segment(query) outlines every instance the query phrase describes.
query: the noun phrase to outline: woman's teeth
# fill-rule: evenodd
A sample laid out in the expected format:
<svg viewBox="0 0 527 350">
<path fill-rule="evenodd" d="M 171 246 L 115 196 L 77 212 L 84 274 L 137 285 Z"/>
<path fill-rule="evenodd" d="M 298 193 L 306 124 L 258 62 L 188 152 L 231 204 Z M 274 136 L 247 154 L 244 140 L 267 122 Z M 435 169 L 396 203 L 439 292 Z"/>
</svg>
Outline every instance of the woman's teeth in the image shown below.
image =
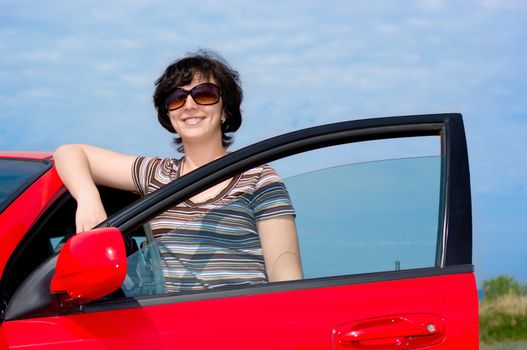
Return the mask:
<svg viewBox="0 0 527 350">
<path fill-rule="evenodd" d="M 199 117 L 193 117 L 185 119 L 185 123 L 190 124 L 196 124 L 203 119 Z"/>
</svg>

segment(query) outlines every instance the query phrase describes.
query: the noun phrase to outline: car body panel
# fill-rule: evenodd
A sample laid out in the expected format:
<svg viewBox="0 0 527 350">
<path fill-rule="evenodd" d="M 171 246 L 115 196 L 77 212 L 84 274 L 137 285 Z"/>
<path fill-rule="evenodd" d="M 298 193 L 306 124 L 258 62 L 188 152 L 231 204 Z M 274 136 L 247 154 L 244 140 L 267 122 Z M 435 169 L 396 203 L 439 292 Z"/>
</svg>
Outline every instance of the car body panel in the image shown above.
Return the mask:
<svg viewBox="0 0 527 350">
<path fill-rule="evenodd" d="M 52 153 L 48 152 L 28 151 L 0 151 L 0 158 L 10 158 L 29 159 L 42 160 L 49 159 L 52 157 Z"/>
<path fill-rule="evenodd" d="M 101 312 L 87 312 L 83 314 L 7 322 L 3 327 L 9 345 L 18 348 L 39 344 L 41 349 L 65 349 L 69 346 L 79 349 L 106 349 L 110 348 L 143 349 L 147 348 L 166 349 L 177 347 L 199 349 L 333 349 L 331 338 L 334 328 L 364 319 L 416 313 L 434 314 L 445 320 L 448 325 L 444 341 L 433 349 L 477 349 L 477 314 L 466 315 L 464 310 L 477 308 L 477 293 L 466 293 L 467 290 L 475 290 L 475 281 L 472 272 L 447 275 L 342 286 L 312 288 L 289 291 L 155 305 Z M 23 337 L 29 333 L 32 337 Z"/>
<path fill-rule="evenodd" d="M 51 205 L 54 201 L 65 189 L 54 167 L 47 171 L 38 179 L 32 184 L 0 214 L 0 240 L 2 243 L 2 248 L 0 251 L 0 274 L 2 274 L 6 263 L 15 249 L 42 212 Z"/>
</svg>

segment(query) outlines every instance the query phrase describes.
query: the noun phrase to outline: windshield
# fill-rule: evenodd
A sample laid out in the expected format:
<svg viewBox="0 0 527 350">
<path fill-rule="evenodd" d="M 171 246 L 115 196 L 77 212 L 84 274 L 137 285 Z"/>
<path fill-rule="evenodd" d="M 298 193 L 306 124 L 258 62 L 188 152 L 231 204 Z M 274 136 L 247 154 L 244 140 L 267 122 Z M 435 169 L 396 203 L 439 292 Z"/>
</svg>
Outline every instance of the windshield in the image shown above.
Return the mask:
<svg viewBox="0 0 527 350">
<path fill-rule="evenodd" d="M 50 167 L 50 163 L 46 162 L 29 160 L 13 159 L 0 159 L 0 213 L 26 188 L 32 183 L 44 172 Z"/>
</svg>

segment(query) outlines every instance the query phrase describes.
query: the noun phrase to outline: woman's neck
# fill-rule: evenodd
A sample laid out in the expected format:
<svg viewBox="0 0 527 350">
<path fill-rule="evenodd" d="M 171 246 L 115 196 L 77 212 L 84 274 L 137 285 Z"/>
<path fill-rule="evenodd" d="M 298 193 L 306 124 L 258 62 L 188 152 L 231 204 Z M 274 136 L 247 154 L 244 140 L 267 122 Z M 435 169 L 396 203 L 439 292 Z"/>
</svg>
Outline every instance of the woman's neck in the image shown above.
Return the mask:
<svg viewBox="0 0 527 350">
<path fill-rule="evenodd" d="M 228 153 L 223 146 L 219 145 L 207 144 L 191 145 L 185 144 L 184 147 L 185 156 L 183 162 L 183 175 L 200 167 L 225 155 Z"/>
</svg>

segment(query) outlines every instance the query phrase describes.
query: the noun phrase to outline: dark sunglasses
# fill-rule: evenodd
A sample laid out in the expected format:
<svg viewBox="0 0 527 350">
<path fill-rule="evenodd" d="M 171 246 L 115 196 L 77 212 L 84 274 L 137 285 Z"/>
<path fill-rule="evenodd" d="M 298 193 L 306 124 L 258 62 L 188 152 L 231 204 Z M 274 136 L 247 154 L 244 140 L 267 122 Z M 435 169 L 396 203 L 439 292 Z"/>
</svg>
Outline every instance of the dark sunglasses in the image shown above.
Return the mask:
<svg viewBox="0 0 527 350">
<path fill-rule="evenodd" d="M 188 95 L 190 94 L 195 102 L 200 105 L 212 105 L 218 103 L 221 95 L 221 91 L 218 86 L 212 83 L 203 83 L 193 87 L 192 89 L 188 90 L 180 88 L 176 88 L 167 98 L 165 103 L 166 107 L 169 111 L 172 111 L 180 108 L 184 105 Z"/>
</svg>

